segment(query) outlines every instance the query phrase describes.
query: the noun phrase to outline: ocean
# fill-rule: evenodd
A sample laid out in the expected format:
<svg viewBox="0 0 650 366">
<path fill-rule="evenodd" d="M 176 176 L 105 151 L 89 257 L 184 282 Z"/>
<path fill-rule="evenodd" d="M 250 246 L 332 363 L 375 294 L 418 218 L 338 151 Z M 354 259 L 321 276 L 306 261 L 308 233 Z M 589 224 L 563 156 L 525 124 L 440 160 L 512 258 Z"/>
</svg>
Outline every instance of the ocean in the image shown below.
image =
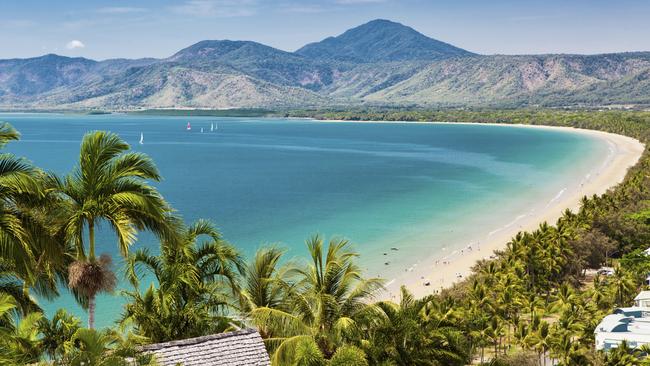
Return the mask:
<svg viewBox="0 0 650 366">
<path fill-rule="evenodd" d="M 137 116 L 131 115 L 0 114 L 0 121 L 10 122 L 22 135 L 21 140 L 8 145 L 4 151 L 26 157 L 39 167 L 60 174 L 70 171 L 78 159 L 79 144 L 84 133 L 93 130 L 107 130 L 117 133 L 137 151 L 144 152 L 153 158 L 164 178 L 157 186 L 162 194 L 181 214 L 187 222 L 202 218 L 210 219 L 219 227 L 224 237 L 249 258 L 261 245 L 274 244 L 287 249 L 287 258 L 300 258 L 306 253 L 304 240 L 317 232 L 326 238 L 341 237 L 349 239 L 360 254 L 359 261 L 370 276 L 380 276 L 390 281 L 410 266 L 449 250 L 467 245 L 471 238 L 483 236 L 511 222 L 541 202 L 550 202 L 568 186 L 582 179 L 607 156 L 609 146 L 601 140 L 588 136 L 564 131 L 507 126 L 452 124 L 317 122 L 311 120 L 285 119 Z M 98 297 L 97 326 L 108 326 L 119 317 L 123 301 L 118 292 Z M 41 303 L 49 315 L 62 306 L 86 320 L 86 316 L 68 293 L 53 301 Z M 115 240 L 105 226 L 100 229 L 98 250 L 115 256 L 118 274 L 121 264 Z M 145 232 L 134 247 L 159 247 L 154 238 Z M 193 126 L 190 132 L 185 129 L 188 122 Z M 389 266 L 385 254 L 390 251 Z M 210 132 L 212 123 L 218 127 Z"/>
</svg>

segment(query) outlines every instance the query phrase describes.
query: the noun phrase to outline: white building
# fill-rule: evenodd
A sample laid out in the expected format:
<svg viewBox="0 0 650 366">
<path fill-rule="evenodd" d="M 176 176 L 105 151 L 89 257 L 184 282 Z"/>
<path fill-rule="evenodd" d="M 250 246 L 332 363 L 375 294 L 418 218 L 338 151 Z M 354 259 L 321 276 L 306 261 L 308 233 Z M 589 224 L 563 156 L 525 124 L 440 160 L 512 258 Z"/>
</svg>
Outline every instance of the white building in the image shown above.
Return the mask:
<svg viewBox="0 0 650 366">
<path fill-rule="evenodd" d="M 642 291 L 634 298 L 635 306 L 635 307 L 639 307 L 650 308 L 650 291 Z"/>
<path fill-rule="evenodd" d="M 616 348 L 623 340 L 627 341 L 629 347 L 635 348 L 645 344 L 650 344 L 650 291 L 643 291 L 634 298 L 635 303 L 635 307 L 620 308 L 615 310 L 613 314 L 606 316 L 598 325 L 595 330 L 596 349 L 606 351 L 612 348 Z"/>
</svg>

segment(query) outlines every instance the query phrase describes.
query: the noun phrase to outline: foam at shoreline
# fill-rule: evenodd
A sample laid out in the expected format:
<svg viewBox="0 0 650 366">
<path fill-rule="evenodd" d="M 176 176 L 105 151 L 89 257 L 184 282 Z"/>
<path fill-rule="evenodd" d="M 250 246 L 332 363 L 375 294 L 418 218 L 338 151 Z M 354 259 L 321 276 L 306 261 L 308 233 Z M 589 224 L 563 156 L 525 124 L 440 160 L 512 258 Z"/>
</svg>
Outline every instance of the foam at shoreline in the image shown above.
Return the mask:
<svg viewBox="0 0 650 366">
<path fill-rule="evenodd" d="M 502 226 L 496 228 L 477 241 L 466 240 L 467 246 L 454 249 L 450 254 L 445 254 L 447 248 L 433 257 L 418 261 L 419 268 L 411 266 L 397 279 L 389 279 L 386 285 L 386 291 L 379 297 L 396 300 L 400 285 L 405 285 L 417 296 L 422 296 L 436 292 L 442 288 L 446 288 L 463 279 L 471 273 L 471 268 L 478 260 L 491 258 L 495 250 L 504 249 L 508 241 L 520 231 L 534 231 L 543 221 L 553 225 L 566 209 L 578 210 L 581 197 L 604 193 L 610 188 L 623 181 L 628 169 L 638 161 L 644 150 L 644 145 L 633 138 L 604 132 L 563 127 L 493 124 L 503 126 L 527 128 L 551 129 L 583 134 L 605 141 L 608 145 L 609 152 L 603 162 L 571 187 L 564 187 L 550 200 L 541 207 L 535 207 L 529 211 L 518 215 Z"/>
</svg>

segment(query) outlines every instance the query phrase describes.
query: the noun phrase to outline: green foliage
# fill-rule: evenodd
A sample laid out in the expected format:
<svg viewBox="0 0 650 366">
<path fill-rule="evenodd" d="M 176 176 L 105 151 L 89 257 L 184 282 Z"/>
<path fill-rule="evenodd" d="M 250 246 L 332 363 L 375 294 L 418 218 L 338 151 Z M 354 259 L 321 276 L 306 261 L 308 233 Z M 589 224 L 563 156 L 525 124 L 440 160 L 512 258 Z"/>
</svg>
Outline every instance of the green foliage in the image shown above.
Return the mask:
<svg viewBox="0 0 650 366">
<path fill-rule="evenodd" d="M 361 271 L 354 260 L 358 254 L 350 250 L 350 243 L 345 240 L 331 240 L 326 247 L 321 236 L 315 236 L 306 241 L 311 261 L 292 270 L 295 277 L 287 290 L 286 301 L 279 307 L 256 307 L 249 313 L 253 323 L 261 329 L 267 337 L 267 345 L 276 357 L 283 357 L 281 353 L 292 352 L 292 344 L 298 339 L 311 338 L 318 346 L 327 359 L 332 356 L 337 347 L 353 337 L 359 330 L 360 322 L 368 312 L 374 311 L 375 306 L 367 303 L 382 286 L 382 281 L 375 278 L 366 279 L 362 277 Z"/>
<path fill-rule="evenodd" d="M 172 210 L 155 188 L 150 185 L 147 180 L 157 181 L 161 178 L 155 165 L 149 157 L 143 154 L 129 151 L 130 146 L 115 134 L 101 131 L 94 131 L 86 134 L 82 139 L 78 163 L 72 173 L 61 179 L 51 174 L 47 179 L 48 189 L 56 192 L 57 204 L 63 223 L 61 229 L 66 239 L 76 250 L 77 262 L 69 267 L 69 284 L 83 305 L 87 305 L 89 312 L 89 328 L 94 328 L 95 295 L 99 293 L 112 291 L 115 284 L 115 278 L 109 266 L 110 258 L 105 256 L 97 260 L 95 250 L 95 226 L 102 222 L 107 222 L 118 238 L 117 244 L 122 255 L 127 255 L 129 246 L 135 242 L 138 231 L 148 229 L 162 239 L 175 239 L 175 219 L 171 216 Z M 86 231 L 88 236 L 87 243 L 83 238 Z"/>
<path fill-rule="evenodd" d="M 52 360 L 57 361 L 63 358 L 66 353 L 65 344 L 71 341 L 73 337 L 81 327 L 81 323 L 79 319 L 67 313 L 65 309 L 59 309 L 54 315 L 51 320 L 44 317 L 40 321 L 38 326 L 42 336 L 40 342 L 40 346 L 43 352 Z"/>
<path fill-rule="evenodd" d="M 399 305 L 389 301 L 382 301 L 377 304 L 377 311 L 368 314 L 369 319 L 366 324 L 367 339 L 372 341 L 363 345 L 371 363 L 377 364 L 383 361 L 398 365 L 425 364 L 463 365 L 469 362 L 470 352 L 468 341 L 458 326 L 461 320 L 458 313 L 454 310 L 451 303 L 443 303 L 435 297 L 428 297 L 416 300 L 406 288 L 401 287 L 401 299 Z"/>
<path fill-rule="evenodd" d="M 0 181 L 6 189 L 0 191 L 0 222 L 0 252 L 0 363 L 38 362 L 46 356 L 61 364 L 123 365 L 125 357 L 136 356 L 138 364 L 150 363 L 133 347 L 144 342 L 159 342 L 219 332 L 244 322 L 258 326 L 275 365 L 375 364 L 408 365 L 464 365 L 475 357 L 498 364 L 551 360 L 557 365 L 635 365 L 645 361 L 646 350 L 630 350 L 625 344 L 606 355 L 592 351 L 595 326 L 613 307 L 629 305 L 650 268 L 650 262 L 643 252 L 650 242 L 650 227 L 647 216 L 650 189 L 650 157 L 646 152 L 620 185 L 601 196 L 584 197 L 577 212 L 566 211 L 554 225 L 543 223 L 534 231 L 517 233 L 492 260 L 478 262 L 468 280 L 441 294 L 416 300 L 405 288 L 398 303 L 373 299 L 383 286 L 379 279 L 364 277 L 348 241 L 335 239 L 326 244 L 318 235 L 308 240 L 309 259 L 302 263 L 286 263 L 283 251 L 274 247 L 262 248 L 247 264 L 206 220 L 184 227 L 161 196 L 143 179 L 158 179 L 154 164 L 145 156 L 128 152 L 128 145 L 109 133 L 95 133 L 84 138 L 79 166 L 65 179 L 48 176 L 14 156 L 1 155 Z M 50 320 L 43 318 L 28 292 L 56 295 L 56 279 L 63 279 L 67 268 L 77 272 L 79 262 L 71 263 L 71 258 L 90 259 L 94 256 L 90 226 L 95 219 L 113 223 L 118 234 L 118 245 L 127 255 L 126 275 L 135 288 L 126 295 L 122 326 L 133 333 L 124 340 L 115 330 L 97 331 L 81 328 L 78 320 L 61 311 Z M 317 112 L 319 117 L 350 119 L 436 119 L 560 125 L 609 131 L 650 142 L 650 112 L 508 111 L 383 111 L 362 112 Z M 138 230 L 151 229 L 160 237 L 160 254 L 154 255 L 143 249 L 126 253 Z M 616 263 L 614 274 L 585 283 L 585 270 L 608 262 Z M 17 138 L 18 134 L 6 125 L 0 128 L 0 144 Z M 140 284 L 152 280 L 143 290 Z"/>
<path fill-rule="evenodd" d="M 311 339 L 305 338 L 295 344 L 295 354 L 293 354 L 291 363 L 296 366 L 323 366 L 326 364 L 323 355 L 315 342 Z"/>
<path fill-rule="evenodd" d="M 160 255 L 151 255 L 147 249 L 140 249 L 127 258 L 127 276 L 135 288 L 124 293 L 129 302 L 125 306 L 121 321 L 123 326 L 132 326 L 136 335 L 143 337 L 152 342 L 161 342 L 218 333 L 231 328 L 232 319 L 227 317 L 227 309 L 233 309 L 237 304 L 229 299 L 240 292 L 236 280 L 243 270 L 243 262 L 237 251 L 223 240 L 212 224 L 201 219 L 180 232 L 181 241 L 163 241 Z M 141 280 L 146 273 L 152 274 L 156 280 L 143 293 L 139 290 Z M 198 242 L 203 238 L 207 238 L 206 242 Z"/>
<path fill-rule="evenodd" d="M 369 365 L 364 352 L 360 349 L 356 347 L 347 345 L 339 348 L 332 357 L 329 363 L 329 366 L 367 366 Z"/>
</svg>

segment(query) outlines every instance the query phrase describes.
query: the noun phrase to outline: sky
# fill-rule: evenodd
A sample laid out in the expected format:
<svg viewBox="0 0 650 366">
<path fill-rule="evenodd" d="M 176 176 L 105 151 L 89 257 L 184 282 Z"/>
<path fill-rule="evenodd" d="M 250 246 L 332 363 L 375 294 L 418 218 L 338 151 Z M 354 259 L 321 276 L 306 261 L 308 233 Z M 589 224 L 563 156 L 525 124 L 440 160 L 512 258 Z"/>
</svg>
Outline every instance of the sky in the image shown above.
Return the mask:
<svg viewBox="0 0 650 366">
<path fill-rule="evenodd" d="M 201 40 L 212 39 L 252 40 L 287 51 L 293 51 L 308 43 L 341 34 L 346 30 L 377 18 L 388 19 L 410 26 L 428 36 L 480 54 L 601 53 L 631 51 L 650 51 L 650 0 L 336 0 L 130 0 L 0 0 L 0 58 L 26 58 L 50 53 L 91 58 L 99 60 L 113 58 L 168 57 L 181 49 Z"/>
</svg>

